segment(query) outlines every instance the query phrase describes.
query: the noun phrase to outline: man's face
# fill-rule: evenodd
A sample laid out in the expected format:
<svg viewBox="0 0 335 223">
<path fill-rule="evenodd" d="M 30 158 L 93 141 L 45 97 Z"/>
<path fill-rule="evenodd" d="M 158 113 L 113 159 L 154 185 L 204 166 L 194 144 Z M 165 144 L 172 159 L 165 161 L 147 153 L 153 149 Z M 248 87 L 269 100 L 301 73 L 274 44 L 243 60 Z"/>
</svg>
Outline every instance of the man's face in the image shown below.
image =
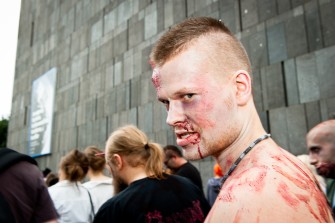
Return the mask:
<svg viewBox="0 0 335 223">
<path fill-rule="evenodd" d="M 177 168 L 174 161 L 175 157 L 172 153 L 173 152 L 167 151 L 165 151 L 164 158 L 164 163 L 166 167 L 172 170 L 175 170 L 173 169 Z"/>
<path fill-rule="evenodd" d="M 314 164 L 316 168 L 318 173 L 323 176 L 327 178 L 335 178 L 335 145 L 334 140 L 330 140 L 324 137 L 326 133 L 320 129 L 313 129 L 307 136 L 307 147 L 309 151 L 310 161 L 313 166 Z"/>
<path fill-rule="evenodd" d="M 119 174 L 118 168 L 114 165 L 113 161 L 108 159 L 108 151 L 106 148 L 105 152 L 105 156 L 106 162 L 107 167 L 111 174 L 112 174 L 113 178 L 114 194 L 118 194 L 119 193 L 123 190 L 128 186 L 126 182 L 122 179 L 121 174 Z"/>
<path fill-rule="evenodd" d="M 215 61 L 220 61 L 208 48 L 206 42 L 199 41 L 191 46 L 186 50 L 169 60 L 163 66 L 154 68 L 152 79 L 157 92 L 158 99 L 166 106 L 167 114 L 167 124 L 173 127 L 176 135 L 176 143 L 184 149 L 184 156 L 188 159 L 199 159 L 210 155 L 214 155 L 232 143 L 235 139 L 238 127 L 237 116 L 238 113 L 235 98 L 235 87 L 231 75 L 223 75 L 222 64 L 215 64 Z"/>
</svg>

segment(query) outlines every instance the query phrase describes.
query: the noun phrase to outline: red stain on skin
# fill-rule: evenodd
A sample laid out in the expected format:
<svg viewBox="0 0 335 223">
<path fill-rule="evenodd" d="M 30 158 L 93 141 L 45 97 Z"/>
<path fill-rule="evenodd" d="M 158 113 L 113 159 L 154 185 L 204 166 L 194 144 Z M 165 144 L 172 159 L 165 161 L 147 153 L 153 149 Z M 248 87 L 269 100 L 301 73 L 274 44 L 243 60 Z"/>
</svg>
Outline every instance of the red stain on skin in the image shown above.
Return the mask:
<svg viewBox="0 0 335 223">
<path fill-rule="evenodd" d="M 190 103 L 185 103 L 184 106 L 185 111 L 188 113 L 190 118 L 198 124 L 196 125 L 202 128 L 202 129 L 211 128 L 215 127 L 217 122 L 217 118 L 221 118 L 223 117 L 212 117 L 212 111 L 216 111 L 215 106 L 220 106 L 218 101 L 217 95 L 209 92 L 208 88 L 213 88 L 218 87 L 211 84 L 204 84 L 208 83 L 206 75 L 199 75 L 198 77 L 191 80 L 192 85 L 199 86 L 195 89 L 188 89 L 189 93 L 196 93 L 196 99 Z M 219 103 L 227 104 L 223 101 Z M 231 100 L 227 100 L 228 104 Z"/>
<path fill-rule="evenodd" d="M 308 195 L 298 194 L 294 194 L 294 197 L 288 194 L 287 187 L 284 191 L 286 185 L 283 183 L 279 186 L 283 188 L 278 188 L 278 191 L 282 196 L 290 205 L 295 204 L 296 200 L 305 205 L 313 216 L 316 219 L 321 222 L 329 222 L 328 207 L 327 202 L 324 196 L 321 191 L 317 188 L 315 179 L 313 180 L 309 174 L 303 169 L 288 155 L 284 153 L 283 156 L 273 156 L 271 157 L 285 164 L 285 168 L 289 168 L 290 172 L 281 167 L 273 164 L 273 169 L 285 177 L 292 182 L 298 187 L 306 191 Z M 316 210 L 312 205 L 311 201 L 312 203 L 313 198 L 316 202 L 318 212 L 318 214 Z M 320 220 L 323 219 L 323 221 Z"/>
<path fill-rule="evenodd" d="M 248 185 L 252 188 L 257 192 L 261 191 L 264 188 L 265 184 L 265 180 L 264 180 L 266 175 L 266 171 L 264 170 L 260 172 L 259 172 L 258 176 L 254 179 L 256 180 L 251 180 L 247 181 Z"/>
<path fill-rule="evenodd" d="M 266 188 L 267 183 L 273 182 L 273 188 L 277 193 L 274 197 L 279 200 L 290 209 L 294 211 L 299 211 L 305 209 L 304 211 L 313 222 L 333 222 L 327 204 L 327 202 L 323 193 L 315 184 L 314 178 L 308 171 L 308 169 L 296 162 L 293 156 L 285 153 L 281 155 L 272 156 L 273 160 L 270 160 L 269 163 L 273 163 L 272 166 L 258 166 L 257 163 L 256 157 L 253 156 L 247 157 L 241 162 L 240 167 L 243 171 L 238 170 L 232 174 L 228 181 L 224 185 L 218 197 L 217 202 L 224 202 L 226 206 L 239 201 L 237 191 L 247 191 L 248 189 L 258 192 L 262 193 Z M 246 210 L 241 211 L 243 207 L 242 205 L 239 210 L 240 211 L 230 213 L 234 222 L 245 222 Z M 248 222 L 260 222 L 261 212 L 256 219 L 248 219 Z M 211 212 L 212 213 L 220 212 L 220 205 L 216 205 Z M 266 181 L 270 177 L 274 177 L 275 181 Z M 211 221 L 211 216 L 207 219 Z"/>
<path fill-rule="evenodd" d="M 305 205 L 309 210 L 309 211 L 313 216 L 316 219 L 321 222 L 319 217 L 318 216 L 316 212 L 311 206 L 309 203 L 310 198 L 308 196 L 299 194 L 296 194 L 296 196 L 301 202 L 305 203 Z M 318 207 L 319 211 L 323 212 L 325 213 L 321 213 L 321 216 L 326 216 L 326 214 L 325 210 L 321 211 L 320 206 Z M 323 217 L 324 219 L 326 218 L 324 217 Z"/>
<path fill-rule="evenodd" d="M 300 194 L 296 194 L 296 197 L 301 201 L 307 204 L 308 203 L 310 199 L 309 198 L 307 195 Z"/>
<path fill-rule="evenodd" d="M 271 157 L 277 161 L 282 161 L 281 156 L 277 155 Z"/>
<path fill-rule="evenodd" d="M 234 218 L 233 223 L 240 223 L 241 222 L 241 218 L 243 213 L 244 212 L 239 210 L 236 214 Z"/>
<path fill-rule="evenodd" d="M 286 154 L 284 154 L 284 155 L 289 162 L 296 168 L 299 170 L 300 170 L 300 171 L 305 177 L 310 178 L 310 176 L 298 165 L 296 165 L 298 164 L 294 162 L 290 157 L 286 156 Z"/>
<path fill-rule="evenodd" d="M 192 144 L 194 145 L 199 143 L 200 141 L 200 135 L 199 133 L 195 133 L 193 134 L 185 139 L 187 139 L 187 141 L 188 141 Z"/>
<path fill-rule="evenodd" d="M 232 192 L 234 188 L 234 185 L 229 185 L 231 186 L 226 187 L 224 191 L 223 191 L 218 195 L 218 199 L 219 201 L 228 202 L 232 202 L 234 201 L 234 197 L 232 196 Z"/>
<path fill-rule="evenodd" d="M 327 217 L 329 217 L 328 212 L 329 214 L 328 210 L 329 212 L 328 206 L 324 204 L 328 201 L 325 201 L 325 197 L 323 196 L 324 197 L 319 196 L 318 198 L 317 196 L 318 209 L 320 213 L 321 217 L 324 221 L 325 222 L 330 222 L 330 219 Z M 315 217 L 316 219 L 320 219 L 316 216 Z M 311 209 L 313 208 L 309 206 L 310 210 Z M 322 199 L 323 197 L 323 202 L 321 201 Z"/>
<path fill-rule="evenodd" d="M 268 168 L 265 166 L 259 166 L 261 167 L 257 167 L 251 168 L 241 172 L 235 176 L 235 178 L 240 179 L 244 176 L 242 175 L 247 175 L 252 176 L 253 174 L 246 173 L 251 171 L 258 174 L 254 177 L 249 177 L 243 180 L 240 180 L 238 184 L 236 185 L 240 186 L 244 186 L 248 185 L 250 190 L 252 190 L 256 192 L 261 192 L 262 190 L 265 186 L 265 176 L 266 178 Z"/>
<path fill-rule="evenodd" d="M 218 195 L 218 199 L 223 201 L 224 202 L 232 202 L 233 200 L 233 198 L 231 194 L 229 193 L 225 193 L 223 194 L 219 196 Z"/>
<path fill-rule="evenodd" d="M 152 78 L 152 82 L 157 92 L 159 89 L 161 84 L 160 81 L 159 73 L 157 69 L 154 69 L 153 71 Z"/>
<path fill-rule="evenodd" d="M 306 191 L 309 191 L 309 196 L 299 194 L 295 194 L 295 196 L 299 202 L 303 202 L 315 219 L 320 220 L 319 217 L 313 207 L 311 206 L 310 201 L 311 197 L 312 197 L 316 200 L 319 212 L 321 217 L 327 222 L 328 216 L 328 211 L 326 203 L 324 196 L 319 193 L 322 191 L 317 191 L 314 182 L 310 181 L 309 178 L 301 178 L 299 179 L 304 179 L 307 181 L 302 181 L 298 184 L 295 184 L 299 187 Z M 286 196 L 286 198 L 292 198 L 292 196 L 288 196 L 288 190 L 284 190 L 283 192 Z M 293 177 L 289 177 L 289 179 L 294 179 Z M 284 173 L 281 170 L 280 173 Z M 296 180 L 295 180 L 295 182 L 300 182 Z M 274 168 L 277 169 L 278 171 L 278 168 Z"/>
<path fill-rule="evenodd" d="M 199 133 L 194 131 L 194 129 L 188 121 L 187 119 L 186 121 L 182 123 L 178 123 L 174 126 L 181 128 L 182 128 L 186 131 L 192 133 L 191 135 L 186 138 L 186 139 L 189 143 L 194 145 L 198 144 L 197 148 L 198 152 L 199 155 L 202 160 L 203 158 L 203 156 L 201 152 L 199 144 L 201 139 L 200 135 Z"/>
<path fill-rule="evenodd" d="M 180 123 L 176 123 L 176 125 L 174 126 L 184 129 L 186 131 L 190 132 L 194 131 L 194 129 L 191 125 L 187 119 L 185 122 Z"/>
<path fill-rule="evenodd" d="M 300 179 L 296 177 L 292 176 L 292 174 L 288 173 L 285 171 L 280 167 L 276 165 L 273 165 L 273 169 L 277 172 L 284 176 L 289 180 L 292 182 L 298 187 L 305 190 L 308 189 L 308 186 L 305 181 L 301 180 L 301 177 Z"/>
<path fill-rule="evenodd" d="M 200 141 L 200 135 L 199 133 L 194 131 L 194 129 L 191 125 L 191 123 L 190 125 L 187 119 L 185 122 L 176 124 L 175 126 L 180 127 L 178 128 L 182 128 L 186 131 L 192 133 L 191 135 L 186 138 L 186 140 L 190 143 L 194 145 L 199 143 Z"/>
<path fill-rule="evenodd" d="M 198 126 L 201 126 L 201 128 L 212 128 L 216 126 L 216 122 L 210 119 L 206 114 L 213 109 L 213 106 L 208 102 L 202 101 L 200 105 L 196 106 L 200 109 L 195 110 L 195 109 L 193 110 L 194 114 L 193 120 L 196 120 Z M 190 110 L 192 109 L 191 107 Z M 204 97 L 203 95 L 202 97 Z"/>
<path fill-rule="evenodd" d="M 296 209 L 299 204 L 300 203 L 298 199 L 297 199 L 291 195 L 289 189 L 288 191 L 288 186 L 284 183 L 283 182 L 279 184 L 277 190 L 281 196 L 285 201 L 288 205 Z"/>
<path fill-rule="evenodd" d="M 203 159 L 203 157 L 200 150 L 200 146 L 198 144 L 198 148 L 197 146 L 198 150 L 198 152 L 201 159 Z"/>
<path fill-rule="evenodd" d="M 233 158 L 234 157 L 230 156 L 226 159 L 225 164 L 226 165 L 224 166 L 229 167 L 233 164 L 234 160 L 233 162 Z"/>
</svg>

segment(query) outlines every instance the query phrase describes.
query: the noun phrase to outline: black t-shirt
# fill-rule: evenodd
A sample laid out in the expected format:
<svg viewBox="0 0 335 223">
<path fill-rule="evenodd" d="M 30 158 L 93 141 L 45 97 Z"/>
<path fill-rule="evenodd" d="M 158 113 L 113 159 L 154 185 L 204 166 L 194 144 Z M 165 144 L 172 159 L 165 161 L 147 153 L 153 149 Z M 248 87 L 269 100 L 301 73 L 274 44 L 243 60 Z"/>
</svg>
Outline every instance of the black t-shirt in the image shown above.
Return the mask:
<svg viewBox="0 0 335 223">
<path fill-rule="evenodd" d="M 203 222 L 210 209 L 210 207 L 204 196 L 200 193 L 198 188 L 188 180 L 178 176 L 166 175 L 165 179 L 159 180 L 151 178 L 146 178 L 138 180 L 130 184 L 125 190 L 108 200 L 99 210 L 95 217 L 94 223 L 105 222 L 111 222 L 115 223 L 120 222 L 167 222 L 181 222 L 186 223 Z"/>
<path fill-rule="evenodd" d="M 200 173 L 196 167 L 189 162 L 187 162 L 178 168 L 175 173 L 177 175 L 185 177 L 191 180 L 195 185 L 199 187 L 203 194 L 203 189 L 202 182 L 201 178 Z"/>
</svg>

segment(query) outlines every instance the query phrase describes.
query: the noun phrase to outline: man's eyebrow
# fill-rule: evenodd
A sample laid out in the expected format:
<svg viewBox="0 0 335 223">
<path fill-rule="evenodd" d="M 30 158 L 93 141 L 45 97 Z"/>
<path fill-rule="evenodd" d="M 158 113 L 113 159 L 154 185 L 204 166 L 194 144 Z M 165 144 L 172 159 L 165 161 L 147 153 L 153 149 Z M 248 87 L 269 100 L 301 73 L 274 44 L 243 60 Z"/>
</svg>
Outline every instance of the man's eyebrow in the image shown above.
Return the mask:
<svg viewBox="0 0 335 223">
<path fill-rule="evenodd" d="M 192 87 L 188 88 L 184 87 L 180 89 L 175 92 L 169 97 L 167 97 L 157 96 L 157 100 L 159 100 L 161 102 L 166 101 L 170 98 L 173 98 L 185 95 L 186 94 L 199 92 L 199 88 L 195 87 Z"/>
<path fill-rule="evenodd" d="M 199 88 L 195 87 L 192 87 L 188 88 L 184 87 L 178 90 L 179 91 L 174 92 L 173 96 L 177 96 L 184 95 L 186 94 L 199 92 Z"/>
</svg>

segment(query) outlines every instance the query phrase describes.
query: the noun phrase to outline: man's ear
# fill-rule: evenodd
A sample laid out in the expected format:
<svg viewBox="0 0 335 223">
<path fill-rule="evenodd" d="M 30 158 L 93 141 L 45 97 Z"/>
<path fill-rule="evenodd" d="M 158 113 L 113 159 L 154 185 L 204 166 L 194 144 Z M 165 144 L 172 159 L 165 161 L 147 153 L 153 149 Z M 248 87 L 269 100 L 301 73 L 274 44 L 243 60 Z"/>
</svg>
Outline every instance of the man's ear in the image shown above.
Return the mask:
<svg viewBox="0 0 335 223">
<path fill-rule="evenodd" d="M 123 166 L 124 162 L 123 164 L 123 160 L 122 157 L 118 154 L 113 154 L 112 159 L 113 157 L 113 163 L 116 167 L 119 171 Z"/>
<path fill-rule="evenodd" d="M 250 98 L 252 94 L 251 78 L 248 72 L 243 70 L 238 70 L 234 75 L 236 87 L 236 98 L 238 105 L 242 106 L 246 105 Z"/>
</svg>

